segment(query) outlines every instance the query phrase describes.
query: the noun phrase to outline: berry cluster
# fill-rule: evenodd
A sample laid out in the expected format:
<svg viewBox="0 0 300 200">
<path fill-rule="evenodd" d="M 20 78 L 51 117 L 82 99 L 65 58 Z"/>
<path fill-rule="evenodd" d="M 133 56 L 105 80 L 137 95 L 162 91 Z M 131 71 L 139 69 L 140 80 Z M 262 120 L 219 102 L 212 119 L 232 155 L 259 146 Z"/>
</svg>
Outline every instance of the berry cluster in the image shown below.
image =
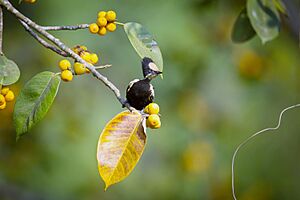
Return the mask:
<svg viewBox="0 0 300 200">
<path fill-rule="evenodd" d="M 69 82 L 73 80 L 73 74 L 78 75 L 80 75 L 91 72 L 80 62 L 75 62 L 73 67 L 74 69 L 74 73 L 72 72 L 71 65 L 70 61 L 69 61 L 65 59 L 59 62 L 59 67 L 61 70 L 61 79 L 67 82 Z M 89 63 L 94 65 L 95 64 L 97 63 L 99 59 L 97 54 L 91 52 L 87 50 L 87 47 L 78 45 L 73 48 L 73 51 L 77 54 L 84 60 Z"/>
<path fill-rule="evenodd" d="M 6 103 L 9 102 L 13 101 L 15 97 L 13 91 L 11 91 L 8 87 L 4 87 L 1 89 L 0 98 L 0 110 L 2 110 L 6 108 Z"/>
<path fill-rule="evenodd" d="M 79 55 L 82 59 L 91 64 L 94 65 L 99 61 L 98 55 L 89 51 L 88 51 L 87 47 L 83 46 L 78 46 L 80 45 L 76 46 L 73 49 L 74 52 Z"/>
<path fill-rule="evenodd" d="M 152 129 L 157 129 L 161 127 L 161 123 L 160 119 L 159 112 L 160 109 L 158 104 L 154 103 L 151 103 L 145 107 L 144 112 L 149 115 L 146 120 L 146 126 Z"/>
<path fill-rule="evenodd" d="M 91 33 L 96 34 L 98 33 L 99 35 L 103 36 L 108 32 L 106 31 L 114 32 L 116 29 L 116 24 L 115 22 L 116 18 L 116 14 L 114 11 L 110 11 L 104 12 L 106 11 L 100 11 L 98 14 L 97 20 L 96 23 L 94 23 L 90 24 L 89 29 Z"/>
</svg>

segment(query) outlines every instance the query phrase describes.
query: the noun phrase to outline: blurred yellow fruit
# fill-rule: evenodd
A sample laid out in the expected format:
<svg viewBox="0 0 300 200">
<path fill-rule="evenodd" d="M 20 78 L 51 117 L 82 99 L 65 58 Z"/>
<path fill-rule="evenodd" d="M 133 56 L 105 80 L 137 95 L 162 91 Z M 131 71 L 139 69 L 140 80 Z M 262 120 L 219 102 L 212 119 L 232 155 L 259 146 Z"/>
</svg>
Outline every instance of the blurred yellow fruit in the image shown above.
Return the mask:
<svg viewBox="0 0 300 200">
<path fill-rule="evenodd" d="M 1 105 L 0 106 L 0 110 L 2 110 L 6 108 L 6 101 L 3 101 L 5 102 Z"/>
<path fill-rule="evenodd" d="M 258 79 L 262 76 L 264 68 L 264 62 L 261 56 L 259 56 L 256 52 L 252 51 L 247 51 L 242 54 L 238 62 L 239 74 L 246 78 L 254 79 Z"/>
<path fill-rule="evenodd" d="M 86 72 L 86 68 L 82 63 L 76 62 L 74 64 L 74 68 L 75 74 L 80 75 L 87 73 Z"/>
<path fill-rule="evenodd" d="M 196 140 L 191 142 L 183 153 L 182 158 L 184 170 L 190 173 L 195 174 L 200 174 L 207 173 L 207 171 L 211 168 L 213 163 L 214 155 L 213 147 L 209 142 L 200 140 Z"/>
<path fill-rule="evenodd" d="M 107 25 L 107 19 L 104 17 L 99 17 L 97 20 L 97 22 L 98 26 L 103 27 Z"/>
<path fill-rule="evenodd" d="M 105 11 L 102 11 L 98 12 L 98 18 L 102 17 L 106 17 L 106 13 L 107 14 Z"/>
<path fill-rule="evenodd" d="M 90 23 L 89 30 L 90 32 L 94 34 L 98 33 L 99 29 L 99 27 L 96 23 L 92 23 L 91 25 Z"/>
<path fill-rule="evenodd" d="M 10 90 L 9 90 L 7 94 L 6 93 L 5 98 L 6 102 L 10 102 L 14 100 L 15 97 L 13 92 Z"/>
<path fill-rule="evenodd" d="M 1 94 L 4 95 L 6 95 L 8 93 L 9 89 L 8 87 L 3 87 L 1 90 Z"/>
<path fill-rule="evenodd" d="M 148 127 L 152 129 L 157 129 L 161 127 L 161 123 L 160 118 L 157 114 L 150 114 L 146 121 L 147 128 Z"/>
<path fill-rule="evenodd" d="M 5 98 L 1 93 L 0 96 L 0 105 L 3 105 L 6 101 L 5 102 Z"/>
<path fill-rule="evenodd" d="M 116 20 L 116 13 L 113 11 L 109 11 L 107 12 L 105 18 L 106 16 L 107 21 L 111 22 Z"/>
<path fill-rule="evenodd" d="M 82 45 L 80 47 L 83 51 L 87 51 L 87 47 Z"/>
<path fill-rule="evenodd" d="M 65 70 L 61 72 L 61 78 L 62 80 L 67 82 L 72 81 L 73 77 L 73 75 L 71 71 L 69 70 Z"/>
<path fill-rule="evenodd" d="M 98 61 L 99 60 L 97 54 L 94 53 L 90 55 L 90 60 L 92 64 L 96 64 Z"/>
<path fill-rule="evenodd" d="M 79 46 L 76 46 L 72 48 L 72 51 L 77 54 L 79 53 Z"/>
<path fill-rule="evenodd" d="M 71 65 L 71 64 L 68 60 L 64 59 L 65 60 L 61 60 L 59 63 L 59 66 L 61 70 L 66 70 L 70 69 Z"/>
<path fill-rule="evenodd" d="M 91 54 L 88 52 L 82 52 L 80 55 L 81 58 L 87 62 L 90 62 L 91 58 Z"/>
<path fill-rule="evenodd" d="M 98 34 L 102 36 L 104 36 L 105 35 L 107 31 L 105 27 L 100 27 Z"/>
<path fill-rule="evenodd" d="M 114 23 L 108 23 L 106 27 L 107 30 L 111 32 L 114 32 L 116 29 L 116 24 Z"/>
</svg>

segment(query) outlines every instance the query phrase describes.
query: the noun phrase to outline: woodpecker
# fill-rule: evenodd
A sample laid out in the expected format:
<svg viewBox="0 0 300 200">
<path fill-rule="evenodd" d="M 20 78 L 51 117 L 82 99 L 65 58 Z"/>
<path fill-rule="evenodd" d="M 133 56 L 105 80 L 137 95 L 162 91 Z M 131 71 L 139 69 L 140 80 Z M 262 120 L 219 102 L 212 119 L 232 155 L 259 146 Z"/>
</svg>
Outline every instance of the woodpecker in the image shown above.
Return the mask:
<svg viewBox="0 0 300 200">
<path fill-rule="evenodd" d="M 153 102 L 154 98 L 154 88 L 150 82 L 153 79 L 162 73 L 158 68 L 156 64 L 155 64 L 151 58 L 145 57 L 142 61 L 142 67 L 144 79 L 135 79 L 129 83 L 129 84 L 126 91 L 126 97 L 128 104 L 138 110 L 142 110 L 143 109 L 149 104 Z"/>
</svg>

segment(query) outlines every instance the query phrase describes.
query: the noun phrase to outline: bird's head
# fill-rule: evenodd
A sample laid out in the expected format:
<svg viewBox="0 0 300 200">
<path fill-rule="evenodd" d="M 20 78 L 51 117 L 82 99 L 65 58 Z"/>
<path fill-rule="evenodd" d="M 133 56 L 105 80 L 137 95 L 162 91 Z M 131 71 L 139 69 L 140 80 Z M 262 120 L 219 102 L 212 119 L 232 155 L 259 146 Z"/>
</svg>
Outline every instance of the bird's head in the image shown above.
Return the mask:
<svg viewBox="0 0 300 200">
<path fill-rule="evenodd" d="M 162 74 L 162 73 L 158 68 L 157 66 L 151 58 L 145 57 L 144 59 L 143 57 L 142 64 L 144 78 L 147 78 L 151 80 L 160 74 Z"/>
</svg>

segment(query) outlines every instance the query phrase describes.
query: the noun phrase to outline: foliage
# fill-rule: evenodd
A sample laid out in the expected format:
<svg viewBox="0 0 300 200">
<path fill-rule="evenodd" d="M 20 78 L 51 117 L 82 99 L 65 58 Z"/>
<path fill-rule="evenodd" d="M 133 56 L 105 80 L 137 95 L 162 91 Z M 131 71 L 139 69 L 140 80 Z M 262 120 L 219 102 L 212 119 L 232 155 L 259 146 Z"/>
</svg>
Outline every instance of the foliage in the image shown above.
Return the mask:
<svg viewBox="0 0 300 200">
<path fill-rule="evenodd" d="M 131 22 L 124 24 L 124 29 L 127 35 L 129 40 L 136 51 L 141 58 L 147 57 L 152 58 L 159 68 L 162 73 L 163 70 L 163 62 L 162 55 L 157 43 L 154 39 L 152 34 L 146 30 L 147 29 L 140 24 L 132 22 Z"/>
<path fill-rule="evenodd" d="M 97 154 L 99 172 L 106 185 L 105 190 L 111 185 L 119 182 L 127 177 L 131 172 L 141 157 L 145 147 L 146 143 L 146 133 L 145 120 L 143 116 L 138 112 L 132 112 L 126 111 L 119 114 L 112 119 L 105 127 L 99 138 Z"/>
<path fill-rule="evenodd" d="M 280 19 L 279 12 L 286 14 L 286 10 L 282 1 L 280 0 L 275 0 L 271 1 L 267 0 L 247 0 L 246 10 L 243 9 L 236 20 L 232 33 L 232 40 L 235 42 L 244 42 L 252 38 L 256 33 L 262 41 L 263 44 L 277 37 L 280 29 Z M 249 23 L 250 20 L 251 26 Z"/>
<path fill-rule="evenodd" d="M 38 74 L 29 81 L 27 83 L 21 91 L 16 101 L 14 112 L 14 121 L 17 134 L 17 139 L 23 134 L 27 133 L 29 130 L 41 120 L 42 120 L 50 108 L 57 94 L 61 81 L 60 77 L 55 74 L 51 72 L 46 71 Z"/>
</svg>

